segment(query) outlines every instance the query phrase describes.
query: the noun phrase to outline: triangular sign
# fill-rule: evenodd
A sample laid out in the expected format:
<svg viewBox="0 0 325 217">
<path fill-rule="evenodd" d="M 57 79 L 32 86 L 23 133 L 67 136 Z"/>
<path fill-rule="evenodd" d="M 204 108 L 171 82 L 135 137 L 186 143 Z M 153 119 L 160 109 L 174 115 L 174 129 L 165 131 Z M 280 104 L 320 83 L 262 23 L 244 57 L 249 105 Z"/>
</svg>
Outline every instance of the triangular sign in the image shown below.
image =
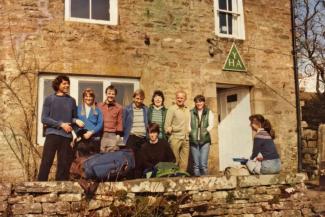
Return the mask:
<svg viewBox="0 0 325 217">
<path fill-rule="evenodd" d="M 236 43 L 233 43 L 230 51 L 227 57 L 226 61 L 224 65 L 223 70 L 232 71 L 242 71 L 246 72 L 246 68 L 242 59 L 239 53 L 235 44 Z"/>
</svg>

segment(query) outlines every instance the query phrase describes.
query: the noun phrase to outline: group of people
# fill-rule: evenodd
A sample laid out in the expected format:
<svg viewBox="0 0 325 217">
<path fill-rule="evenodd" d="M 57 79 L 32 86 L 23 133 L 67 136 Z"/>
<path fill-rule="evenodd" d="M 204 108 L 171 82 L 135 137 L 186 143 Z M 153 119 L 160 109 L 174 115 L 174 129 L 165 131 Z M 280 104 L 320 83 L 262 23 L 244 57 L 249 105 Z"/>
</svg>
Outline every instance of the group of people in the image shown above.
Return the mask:
<svg viewBox="0 0 325 217">
<path fill-rule="evenodd" d="M 52 86 L 55 93 L 45 98 L 42 113 L 42 122 L 44 126 L 46 137 L 38 177 L 38 181 L 48 181 L 48 176 L 56 153 L 57 155 L 57 163 L 56 180 L 68 180 L 70 166 L 75 156 L 74 142 L 78 137 L 95 145 L 92 152 L 108 152 L 115 151 L 124 146 L 133 150 L 136 164 L 136 168 L 132 178 L 139 178 L 143 176 L 143 172 L 151 168 L 159 162 L 174 162 L 184 171 L 188 171 L 189 156 L 191 152 L 193 173 L 196 176 L 206 175 L 208 171 L 208 159 L 211 140 L 210 133 L 214 125 L 214 113 L 206 106 L 204 95 L 197 95 L 194 99 L 195 107 L 190 110 L 185 103 L 187 99 L 186 92 L 181 90 L 176 92 L 176 103 L 167 109 L 164 104 L 164 93 L 159 90 L 154 91 L 150 107 L 144 106 L 145 93 L 140 88 L 133 93 L 133 102 L 124 108 L 115 101 L 117 90 L 112 84 L 105 89 L 106 97 L 104 102 L 96 103 L 94 90 L 88 88 L 83 91 L 81 105 L 76 106 L 76 100 L 69 95 L 70 79 L 64 75 L 59 75 L 52 81 Z M 270 172 L 266 167 L 280 166 L 279 157 L 274 145 L 269 122 L 262 116 L 250 116 L 252 129 L 257 131 L 254 141 L 254 150 L 248 167 L 253 173 Z M 271 171 L 278 172 L 279 168 Z M 267 160 L 268 164 L 262 163 Z"/>
</svg>

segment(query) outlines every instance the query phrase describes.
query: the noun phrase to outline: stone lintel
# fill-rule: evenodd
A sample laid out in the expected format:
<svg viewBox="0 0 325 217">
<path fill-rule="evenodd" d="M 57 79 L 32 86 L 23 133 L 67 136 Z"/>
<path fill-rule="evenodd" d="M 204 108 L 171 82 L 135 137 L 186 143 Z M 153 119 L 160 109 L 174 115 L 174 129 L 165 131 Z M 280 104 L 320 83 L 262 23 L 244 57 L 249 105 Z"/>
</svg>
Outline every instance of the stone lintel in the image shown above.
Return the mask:
<svg viewBox="0 0 325 217">
<path fill-rule="evenodd" d="M 302 183 L 306 178 L 306 174 L 302 173 L 298 173 L 296 174 L 283 174 L 263 175 L 259 175 L 241 176 L 237 177 L 238 185 L 240 187 L 246 187 L 274 185 L 291 184 Z"/>
</svg>

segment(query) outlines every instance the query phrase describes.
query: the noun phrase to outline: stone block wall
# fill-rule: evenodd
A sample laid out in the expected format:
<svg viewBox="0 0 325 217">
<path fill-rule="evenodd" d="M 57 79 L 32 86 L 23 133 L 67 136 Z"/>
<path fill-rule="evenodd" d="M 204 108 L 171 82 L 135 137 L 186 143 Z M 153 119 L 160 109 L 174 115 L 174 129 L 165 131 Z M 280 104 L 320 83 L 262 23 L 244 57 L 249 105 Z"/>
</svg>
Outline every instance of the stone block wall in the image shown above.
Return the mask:
<svg viewBox="0 0 325 217">
<path fill-rule="evenodd" d="M 321 161 L 321 156 L 323 144 L 325 143 L 323 136 L 322 136 L 324 132 L 324 125 L 320 125 L 318 130 L 310 129 L 304 120 L 302 123 L 302 169 L 306 171 L 310 179 L 314 179 L 319 176 L 320 165 Z"/>
<path fill-rule="evenodd" d="M 311 216 L 315 214 L 311 207 L 310 201 L 305 195 L 304 174 L 271 175 L 228 177 L 223 176 L 219 177 L 211 176 L 192 178 L 172 178 L 100 183 L 93 197 L 87 199 L 83 190 L 77 182 L 26 182 L 14 184 L 0 184 L 0 215 L 20 217 L 25 216 L 40 216 L 44 217 L 57 216 L 174 216 L 182 217 L 197 216 L 244 216 L 248 217 L 257 216 Z"/>
</svg>

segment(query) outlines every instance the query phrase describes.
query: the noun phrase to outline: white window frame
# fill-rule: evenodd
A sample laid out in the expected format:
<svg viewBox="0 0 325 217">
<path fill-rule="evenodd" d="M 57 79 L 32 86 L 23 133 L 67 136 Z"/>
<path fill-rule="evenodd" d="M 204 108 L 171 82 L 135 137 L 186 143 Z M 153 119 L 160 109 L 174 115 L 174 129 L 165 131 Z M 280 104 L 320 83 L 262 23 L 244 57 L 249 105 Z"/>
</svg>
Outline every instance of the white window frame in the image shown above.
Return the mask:
<svg viewBox="0 0 325 217">
<path fill-rule="evenodd" d="M 232 0 L 232 11 L 225 10 L 219 9 L 219 0 L 214 0 L 214 6 L 215 26 L 215 34 L 220 37 L 225 38 L 231 38 L 236 39 L 245 40 L 245 32 L 244 15 L 243 4 L 243 0 Z M 224 12 L 233 15 L 233 19 L 232 28 L 233 26 L 232 34 L 225 34 L 220 32 L 219 15 L 220 12 Z M 228 22 L 228 19 L 226 19 L 226 22 Z"/>
<path fill-rule="evenodd" d="M 65 0 L 65 21 L 72 21 L 77 22 L 90 23 L 108 25 L 117 25 L 118 23 L 118 0 L 109 0 L 110 8 L 109 15 L 110 13 L 110 19 L 109 21 L 105 20 L 91 19 L 91 3 L 89 8 L 90 12 L 90 18 L 83 18 L 71 17 L 71 0 Z M 89 0 L 90 2 L 93 0 Z"/>
<path fill-rule="evenodd" d="M 129 83 L 134 85 L 134 90 L 140 89 L 139 88 L 139 79 L 125 78 L 109 77 L 99 76 L 97 77 L 91 76 L 69 75 L 68 74 L 70 81 L 70 96 L 71 96 L 75 99 L 77 104 L 79 96 L 78 87 L 78 82 L 81 81 L 99 81 L 103 82 L 103 97 L 107 96 L 106 95 L 105 90 L 111 83 Z M 44 93 L 44 81 L 48 79 L 53 80 L 57 75 L 40 74 L 38 81 L 38 99 L 37 132 L 37 144 L 42 145 L 43 145 L 45 141 L 45 136 L 44 138 L 42 134 L 43 132 L 43 125 L 41 121 L 41 117 L 43 105 Z"/>
</svg>

